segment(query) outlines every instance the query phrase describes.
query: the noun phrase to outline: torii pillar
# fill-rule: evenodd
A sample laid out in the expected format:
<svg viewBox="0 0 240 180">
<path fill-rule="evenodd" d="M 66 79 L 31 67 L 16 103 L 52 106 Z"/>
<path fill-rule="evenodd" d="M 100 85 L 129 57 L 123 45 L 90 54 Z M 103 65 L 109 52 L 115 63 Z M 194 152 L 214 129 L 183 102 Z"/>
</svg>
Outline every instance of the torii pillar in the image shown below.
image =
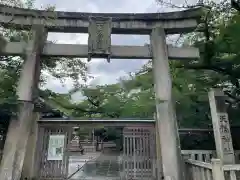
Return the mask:
<svg viewBox="0 0 240 180">
<path fill-rule="evenodd" d="M 19 82 L 17 92 L 19 103 L 20 101 L 18 116 L 17 120 L 11 122 L 8 132 L 6 142 L 4 147 L 3 158 L 1 162 L 0 175 L 1 180 L 20 180 L 22 172 L 29 139 L 30 133 L 32 129 L 32 124 L 34 115 L 33 113 L 34 105 L 33 100 L 36 95 L 39 80 L 40 72 L 40 55 L 44 46 L 46 40 L 47 34 L 44 27 L 39 25 L 33 25 L 32 30 L 29 41 L 26 48 L 25 60 L 23 64 Z"/>
<path fill-rule="evenodd" d="M 151 39 L 151 47 L 153 59 L 153 66 L 155 87 L 156 103 L 156 111 L 157 119 L 156 128 L 158 128 L 157 135 L 160 140 L 162 166 L 164 179 L 167 180 L 183 180 L 184 177 L 183 172 L 182 164 L 181 151 L 177 124 L 175 111 L 174 106 L 172 100 L 172 82 L 170 72 L 168 56 L 168 52 L 166 42 L 166 37 L 164 29 L 160 27 L 155 27 L 152 31 L 150 39 Z"/>
</svg>

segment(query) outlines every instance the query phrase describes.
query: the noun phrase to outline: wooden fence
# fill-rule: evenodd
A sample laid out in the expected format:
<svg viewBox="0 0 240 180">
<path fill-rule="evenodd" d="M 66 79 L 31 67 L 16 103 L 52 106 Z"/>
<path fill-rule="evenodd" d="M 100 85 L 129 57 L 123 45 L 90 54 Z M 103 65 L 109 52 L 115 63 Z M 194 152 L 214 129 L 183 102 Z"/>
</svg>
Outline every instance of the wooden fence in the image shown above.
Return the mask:
<svg viewBox="0 0 240 180">
<path fill-rule="evenodd" d="M 57 179 L 66 178 L 68 174 L 68 158 L 64 153 L 63 160 L 59 161 L 60 160 L 48 160 L 48 151 L 49 141 L 50 135 L 65 135 L 66 138 L 64 144 L 65 142 L 64 147 L 67 147 L 68 142 L 69 144 L 70 135 L 65 127 L 48 127 L 48 128 L 40 127 L 39 130 L 39 136 L 37 150 L 37 157 L 36 161 L 37 165 L 38 173 L 36 176 L 40 179 L 49 180 Z"/>
<path fill-rule="evenodd" d="M 188 180 L 238 180 L 240 177 L 240 166 L 239 164 L 231 165 L 222 165 L 221 161 L 218 159 L 212 159 L 210 163 L 194 160 L 190 160 L 190 159 L 185 161 L 186 163 L 186 168 L 185 179 Z"/>
<path fill-rule="evenodd" d="M 182 150 L 182 154 L 185 161 L 186 168 L 184 169 L 186 170 L 185 177 L 186 180 L 239 180 L 240 178 L 240 164 L 230 165 L 222 165 L 220 160 L 218 159 L 211 159 L 215 157 L 215 151 L 201 150 Z M 129 176 L 133 178 L 133 174 L 137 173 L 137 177 L 141 179 L 146 178 L 144 177 L 147 173 L 148 174 L 148 178 L 152 173 L 152 169 L 146 168 L 144 173 L 141 171 L 138 172 L 134 171 L 134 167 L 131 168 L 129 167 L 128 168 L 127 176 Z M 239 161 L 239 159 L 240 151 L 235 151 L 235 156 L 237 161 Z M 48 170 L 47 172 L 46 170 L 44 174 L 44 179 L 48 179 L 48 178 L 52 180 L 52 178 L 47 175 Z M 45 164 L 46 168 L 48 167 L 46 166 L 51 166 L 53 164 Z M 130 166 L 126 162 L 125 160 L 125 166 Z M 139 166 L 141 166 L 141 163 L 139 163 Z M 58 179 L 56 176 L 55 179 Z M 62 178 L 60 177 L 59 177 L 60 180 Z M 58 166 L 60 165 L 59 163 Z"/>
<path fill-rule="evenodd" d="M 216 151 L 210 150 L 182 150 L 182 155 L 185 160 L 192 159 L 192 160 L 196 160 L 204 162 L 211 162 L 212 157 L 213 158 L 216 158 Z M 240 151 L 238 150 L 233 152 L 235 153 L 235 156 L 236 164 L 240 164 Z"/>
</svg>

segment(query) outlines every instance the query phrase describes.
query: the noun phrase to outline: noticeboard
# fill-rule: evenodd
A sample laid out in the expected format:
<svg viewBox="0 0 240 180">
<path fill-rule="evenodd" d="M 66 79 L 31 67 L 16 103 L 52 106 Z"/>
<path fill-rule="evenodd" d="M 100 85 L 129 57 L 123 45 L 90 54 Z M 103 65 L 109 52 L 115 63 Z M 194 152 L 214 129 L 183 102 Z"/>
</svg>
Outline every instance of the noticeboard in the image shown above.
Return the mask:
<svg viewBox="0 0 240 180">
<path fill-rule="evenodd" d="M 63 159 L 63 153 L 64 147 L 65 135 L 50 135 L 49 140 L 48 151 L 48 155 L 47 160 L 57 160 L 62 161 Z"/>
</svg>

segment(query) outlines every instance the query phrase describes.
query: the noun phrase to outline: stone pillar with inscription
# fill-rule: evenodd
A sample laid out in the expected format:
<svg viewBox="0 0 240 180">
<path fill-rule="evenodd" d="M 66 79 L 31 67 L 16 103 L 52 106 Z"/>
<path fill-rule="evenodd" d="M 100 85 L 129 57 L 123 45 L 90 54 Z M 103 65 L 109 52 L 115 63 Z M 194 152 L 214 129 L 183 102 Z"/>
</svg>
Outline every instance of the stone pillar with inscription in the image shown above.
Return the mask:
<svg viewBox="0 0 240 180">
<path fill-rule="evenodd" d="M 211 112 L 215 141 L 217 153 L 217 158 L 221 159 L 223 164 L 233 164 L 235 163 L 235 159 L 233 147 L 231 134 L 229 121 L 227 112 L 226 107 L 225 98 L 226 98 L 223 92 L 218 89 L 212 89 L 209 93 L 209 99 Z"/>
<path fill-rule="evenodd" d="M 90 17 L 89 22 L 88 35 L 89 33 L 88 42 L 88 61 L 92 60 L 90 59 L 93 58 L 106 58 L 108 62 L 110 62 L 111 48 L 111 18 L 97 17 Z"/>
</svg>

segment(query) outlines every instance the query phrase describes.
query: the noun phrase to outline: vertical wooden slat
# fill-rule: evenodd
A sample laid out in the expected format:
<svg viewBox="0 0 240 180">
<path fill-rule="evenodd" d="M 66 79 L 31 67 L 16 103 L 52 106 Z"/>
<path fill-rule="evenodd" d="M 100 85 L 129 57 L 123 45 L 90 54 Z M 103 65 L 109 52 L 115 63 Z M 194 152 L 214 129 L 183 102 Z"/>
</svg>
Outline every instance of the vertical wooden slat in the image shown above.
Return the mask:
<svg viewBox="0 0 240 180">
<path fill-rule="evenodd" d="M 49 171 L 49 167 L 50 165 L 48 161 L 47 160 L 47 156 L 48 142 L 50 133 L 50 129 L 48 129 L 47 132 L 45 141 L 44 156 L 45 170 L 44 168 L 45 173 L 45 177 L 48 178 L 50 177 L 48 177 Z"/>
<path fill-rule="evenodd" d="M 140 146 L 141 152 L 140 150 L 141 163 L 140 161 L 141 167 L 140 166 L 141 172 L 141 178 L 142 180 L 144 176 L 144 172 L 143 169 L 144 171 L 143 166 L 143 155 L 144 157 L 143 152 L 143 148 L 144 150 L 143 145 L 143 129 L 142 128 L 138 129 L 140 130 Z"/>
<path fill-rule="evenodd" d="M 196 167 L 197 171 L 197 180 L 202 180 L 201 177 L 201 167 Z"/>
<path fill-rule="evenodd" d="M 58 165 L 58 161 L 51 161 L 50 160 L 51 164 L 50 174 L 52 178 L 58 177 L 58 174 L 56 166 Z M 59 130 L 54 128 L 52 131 L 52 132 L 51 136 L 52 135 L 60 134 L 58 132 Z M 54 173 L 51 173 L 52 172 Z"/>
<path fill-rule="evenodd" d="M 129 176 L 129 171 L 131 164 L 130 163 L 130 159 L 128 158 L 132 157 L 130 155 L 131 148 L 130 144 L 131 140 L 130 141 L 131 137 L 128 137 L 127 140 L 128 143 L 126 144 L 128 145 L 127 148 L 127 153 L 128 151 L 127 156 L 127 172 Z"/>
<path fill-rule="evenodd" d="M 45 155 L 44 160 L 46 164 L 46 171 L 45 169 L 46 173 L 46 177 L 51 178 L 49 174 L 51 165 L 49 161 L 47 159 L 48 153 L 47 149 L 48 151 L 48 147 L 49 143 L 48 145 L 49 139 L 50 134 L 51 136 L 51 129 L 49 129 L 46 139 L 45 146 L 46 147 L 45 150 Z"/>
<path fill-rule="evenodd" d="M 130 146 L 129 149 L 130 147 L 130 158 L 131 158 L 129 162 L 129 166 L 130 164 L 129 169 L 129 175 L 132 176 L 133 165 L 132 160 L 133 162 L 133 152 L 132 154 L 133 148 L 132 143 L 132 139 L 133 133 L 131 128 L 130 131 L 130 144 L 129 142 Z"/>
<path fill-rule="evenodd" d="M 205 157 L 205 162 L 209 162 L 208 163 L 211 161 L 210 154 L 208 152 Z"/>
<path fill-rule="evenodd" d="M 38 137 L 37 141 L 37 145 L 36 160 L 36 165 L 34 171 L 35 174 L 37 178 L 40 178 L 40 174 L 39 170 L 41 166 L 41 162 L 42 152 L 41 154 L 43 146 L 44 129 L 43 127 L 39 126 L 38 133 L 37 137 Z"/>
<path fill-rule="evenodd" d="M 139 143 L 140 137 L 139 128 L 136 128 L 136 146 L 137 150 L 136 154 L 137 166 L 136 164 L 137 176 L 139 177 L 141 172 L 140 169 L 141 156 L 138 154 L 140 154 L 140 150 L 141 150 L 139 146 L 140 141 Z"/>
<path fill-rule="evenodd" d="M 123 148 L 122 163 L 122 170 L 123 174 L 122 174 L 121 178 L 124 178 L 126 173 L 126 169 L 125 171 L 126 167 L 126 161 L 125 163 L 126 155 L 126 140 L 124 128 L 123 128 L 122 132 L 123 142 Z"/>
<path fill-rule="evenodd" d="M 135 134 L 135 129 L 132 128 L 132 155 L 133 159 L 132 164 L 132 168 L 131 168 L 133 171 L 133 177 L 135 177 L 135 157 L 134 159 L 135 155 L 135 145 L 134 144 L 135 140 L 134 142 Z"/>
<path fill-rule="evenodd" d="M 156 168 L 155 170 L 156 166 L 156 161 L 154 161 L 158 158 L 155 157 L 156 152 L 155 151 L 156 148 L 152 148 L 152 147 L 156 147 L 155 143 L 153 142 L 155 142 L 155 138 L 154 137 L 155 133 L 154 132 L 156 131 L 149 131 L 151 132 L 150 135 L 151 135 L 150 139 L 151 145 L 150 144 L 151 148 L 150 159 L 151 163 L 151 167 L 152 175 L 155 180 L 156 176 Z"/>
<path fill-rule="evenodd" d="M 233 169 L 231 172 L 230 170 L 230 180 L 237 180 L 236 173 Z"/>
<path fill-rule="evenodd" d="M 148 161 L 149 153 L 149 146 L 148 142 L 149 144 L 148 139 L 149 141 L 148 136 L 148 129 L 145 129 L 145 137 L 144 135 L 145 143 L 145 154 L 144 159 L 146 170 L 145 168 L 145 173 L 148 174 L 149 172 L 149 165 Z"/>
<path fill-rule="evenodd" d="M 206 180 L 212 180 L 212 174 L 211 170 L 207 169 L 206 170 Z"/>
<path fill-rule="evenodd" d="M 127 176 L 128 178 L 130 165 L 129 163 L 130 163 L 129 159 L 130 153 L 130 137 L 127 137 Z M 125 133 L 130 133 L 127 131 L 129 129 L 125 130 L 128 132 Z"/>
<path fill-rule="evenodd" d="M 61 131 L 59 131 L 59 134 L 63 134 L 65 136 L 64 139 L 64 146 L 63 153 L 63 157 L 62 161 L 58 161 L 58 168 L 57 166 L 58 173 L 60 177 L 64 177 L 65 175 L 65 164 L 66 160 L 65 162 L 66 159 L 64 151 L 67 149 L 67 132 L 65 131 L 65 127 L 64 129 L 62 126 Z"/>
<path fill-rule="evenodd" d="M 145 129 L 143 128 L 141 128 L 141 170 L 142 174 L 141 176 L 143 179 L 146 175 L 145 172 L 146 174 L 145 170 L 146 166 L 145 168 L 145 144 L 144 133 Z"/>
<path fill-rule="evenodd" d="M 47 154 L 46 155 L 47 151 L 47 143 L 49 134 L 49 130 L 45 128 L 44 127 L 44 132 L 43 145 L 41 153 L 41 169 L 40 167 L 41 174 L 41 178 L 45 178 L 47 177 L 47 173 L 48 173 L 47 169 L 46 169 L 48 165 L 47 162 L 46 158 Z"/>
<path fill-rule="evenodd" d="M 197 167 L 197 178 L 198 180 L 202 180 L 201 177 L 201 170 L 202 168 L 201 167 Z"/>
<path fill-rule="evenodd" d="M 186 180 L 194 180 L 193 177 L 194 173 L 193 172 L 193 168 L 190 164 L 186 164 Z"/>
<path fill-rule="evenodd" d="M 124 168 L 123 173 L 124 171 L 126 175 L 127 169 L 127 160 L 126 162 L 127 154 L 127 146 L 128 142 L 127 144 L 128 140 L 127 142 L 127 137 L 125 137 L 125 133 L 124 132 L 126 131 L 122 132 L 124 133 L 124 138 L 125 140 L 124 139 L 125 144 L 123 145 L 125 145 L 124 152 L 125 150 L 124 154 L 123 158 L 124 156 Z"/>
<path fill-rule="evenodd" d="M 143 157 L 142 155 L 143 162 L 142 160 L 143 167 L 143 171 L 145 177 L 146 169 L 145 157 L 146 155 L 146 146 L 145 133 L 145 129 L 142 129 L 143 135 L 142 134 L 143 144 Z"/>
<path fill-rule="evenodd" d="M 200 174 L 201 180 L 206 180 L 205 177 L 205 170 L 207 169 L 203 168 L 200 168 Z"/>
<path fill-rule="evenodd" d="M 193 152 L 191 155 L 191 159 L 194 160 L 195 160 L 195 154 Z"/>
<path fill-rule="evenodd" d="M 197 180 L 196 171 L 196 167 L 194 166 L 192 166 L 192 171 L 193 177 L 192 175 L 193 179 L 193 180 Z"/>
<path fill-rule="evenodd" d="M 40 149 L 39 154 L 39 160 L 40 158 L 39 163 L 39 174 L 38 178 L 42 178 L 42 174 L 43 164 L 43 158 L 44 154 L 43 156 L 44 148 L 44 144 L 45 140 L 44 142 L 45 137 L 44 139 L 45 135 L 45 128 L 41 127 L 43 132 L 42 137 L 42 146 L 39 142 L 39 151 Z"/>
<path fill-rule="evenodd" d="M 61 163 L 58 161 L 51 161 L 52 168 L 50 169 L 52 169 L 54 173 L 52 175 L 51 173 L 52 178 L 58 177 L 59 175 L 58 163 Z M 52 135 L 60 134 L 60 131 L 62 131 L 58 129 L 54 129 L 52 133 Z"/>
<path fill-rule="evenodd" d="M 148 133 L 146 129 L 145 132 L 145 137 L 144 135 L 145 141 L 145 153 L 144 160 L 146 167 L 146 173 L 149 168 L 148 165 L 148 159 L 147 161 L 148 153 L 148 138 L 147 137 Z"/>
<path fill-rule="evenodd" d="M 148 129 L 147 143 L 148 141 L 148 157 L 147 158 L 148 162 L 148 166 L 149 168 L 148 169 L 150 170 L 152 168 L 150 159 L 151 155 L 151 145 L 150 140 L 151 142 L 150 136 L 150 132 Z"/>
<path fill-rule="evenodd" d="M 64 159 L 60 160 L 62 161 L 55 161 L 57 162 L 55 168 L 56 168 L 57 176 L 58 177 L 62 177 L 62 172 Z M 59 136 L 61 134 L 64 134 L 63 131 L 62 127 L 58 132 Z M 66 143 L 64 140 L 64 144 Z M 67 139 L 63 139 L 65 140 Z"/>
<path fill-rule="evenodd" d="M 133 164 L 134 178 L 136 178 L 136 141 L 135 143 L 136 137 L 136 129 L 131 130 L 133 131 L 132 141 L 133 145 L 133 152 L 132 150 L 133 154 L 132 153 L 133 156 Z"/>
<path fill-rule="evenodd" d="M 203 161 L 203 154 L 201 153 L 198 154 L 198 159 L 199 161 Z"/>
<path fill-rule="evenodd" d="M 189 171 L 191 176 L 189 177 L 191 177 L 190 180 L 194 180 L 194 170 L 192 165 L 187 166 L 189 167 L 188 173 Z"/>
<path fill-rule="evenodd" d="M 48 170 L 49 176 L 50 178 L 54 178 L 55 171 L 54 166 L 55 162 L 54 164 L 54 161 L 48 161 L 50 164 L 50 168 Z M 55 134 L 54 129 L 51 129 L 51 131 L 50 135 L 51 135 Z M 48 147 L 49 149 L 49 145 L 48 143 Z M 49 143 L 49 140 L 48 141 Z"/>
<path fill-rule="evenodd" d="M 194 176 L 193 174 L 194 180 L 198 180 L 198 176 L 197 167 L 195 166 L 193 166 L 193 172 Z"/>
</svg>

